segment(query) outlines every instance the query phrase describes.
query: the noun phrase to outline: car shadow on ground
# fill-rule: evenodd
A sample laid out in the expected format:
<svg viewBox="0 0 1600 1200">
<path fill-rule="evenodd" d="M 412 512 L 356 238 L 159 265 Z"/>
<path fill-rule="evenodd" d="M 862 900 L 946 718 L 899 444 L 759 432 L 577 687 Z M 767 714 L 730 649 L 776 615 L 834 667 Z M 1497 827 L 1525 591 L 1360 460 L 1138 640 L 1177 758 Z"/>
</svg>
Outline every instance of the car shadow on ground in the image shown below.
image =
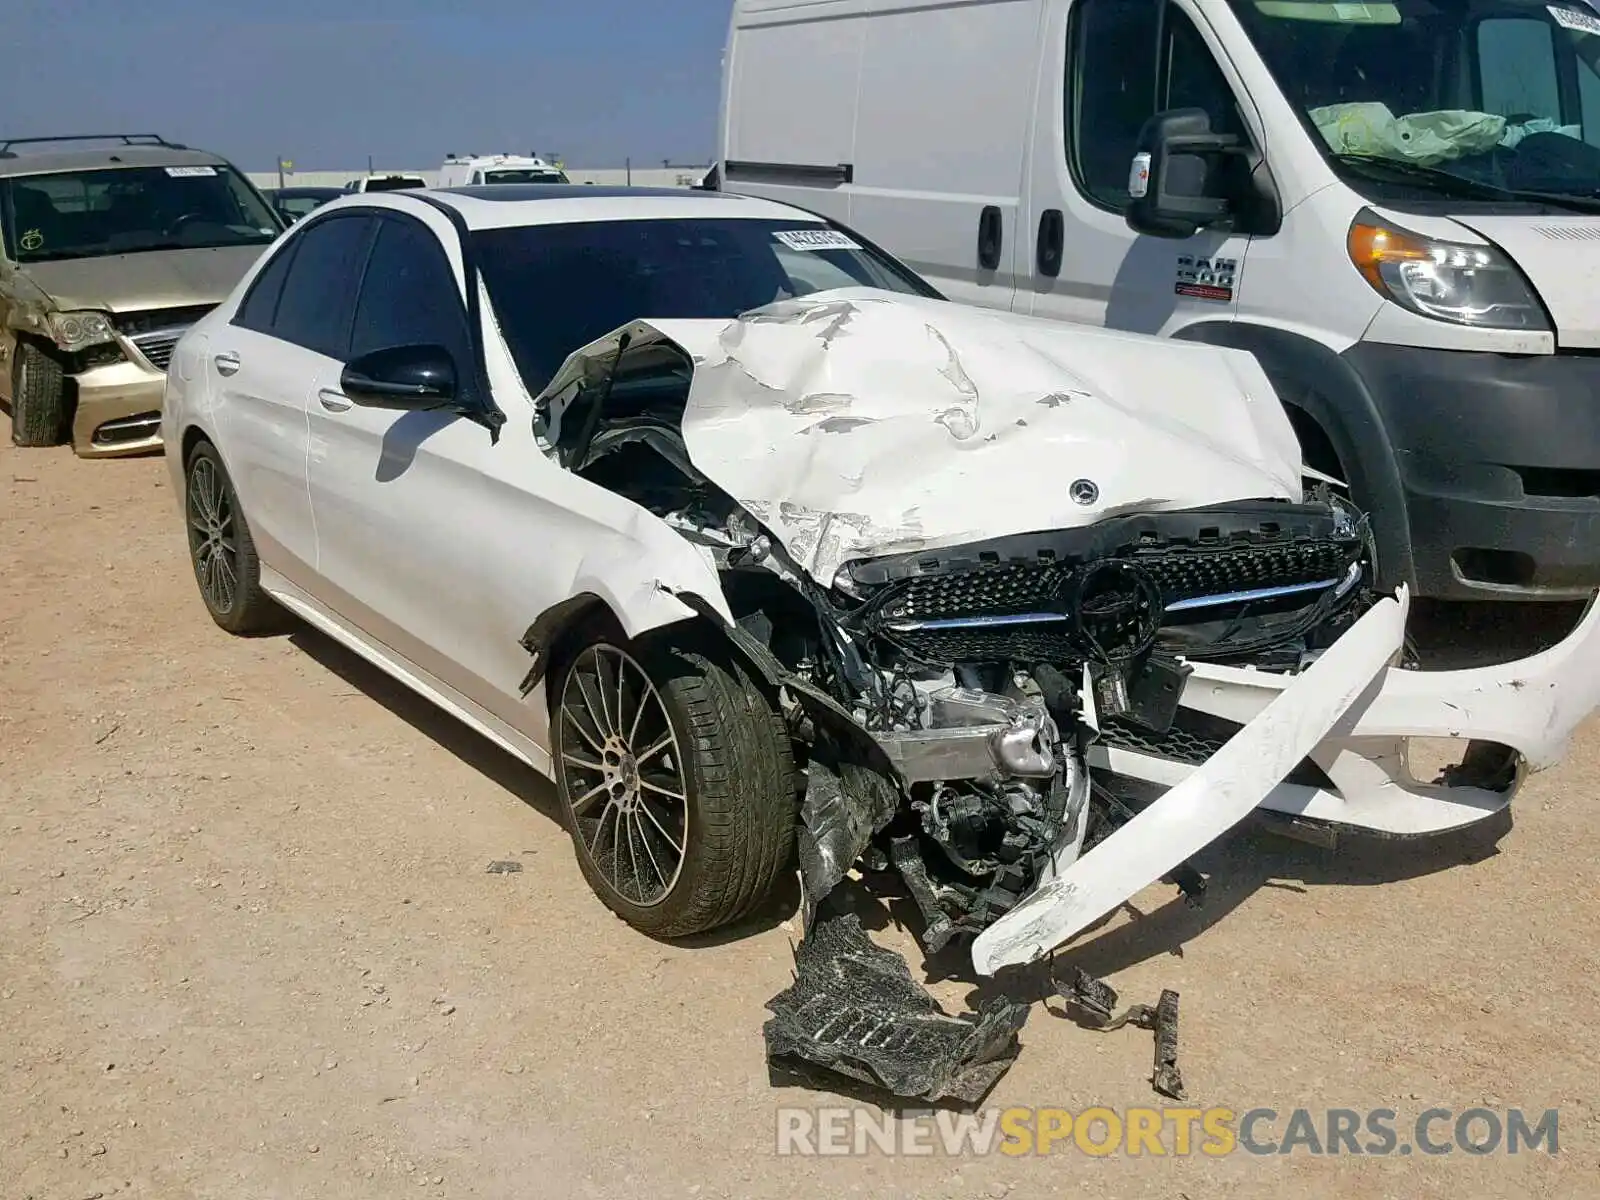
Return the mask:
<svg viewBox="0 0 1600 1200">
<path fill-rule="evenodd" d="M 545 776 L 322 632 L 295 620 L 285 629 L 289 642 L 325 669 L 384 708 L 560 828 L 565 828 L 561 806 L 554 784 Z M 725 945 L 773 928 L 794 916 L 799 906 L 798 878 L 785 873 L 773 895 L 757 912 L 730 926 L 690 938 L 664 939 L 668 944 L 693 949 Z"/>
<path fill-rule="evenodd" d="M 441 747 L 557 825 L 562 823 L 561 807 L 553 784 L 538 772 L 389 675 L 320 631 L 302 625 L 289 631 L 288 641 L 318 664 L 382 706 Z"/>
</svg>

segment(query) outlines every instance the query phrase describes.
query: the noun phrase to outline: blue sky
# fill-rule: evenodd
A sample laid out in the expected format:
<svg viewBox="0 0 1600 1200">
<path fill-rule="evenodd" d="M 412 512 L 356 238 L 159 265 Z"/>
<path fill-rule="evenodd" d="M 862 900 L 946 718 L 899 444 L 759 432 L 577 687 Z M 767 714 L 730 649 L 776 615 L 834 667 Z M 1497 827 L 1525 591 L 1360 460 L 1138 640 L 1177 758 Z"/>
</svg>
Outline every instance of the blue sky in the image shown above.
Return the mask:
<svg viewBox="0 0 1600 1200">
<path fill-rule="evenodd" d="M 0 133 L 14 136 L 83 132 L 151 131 L 224 154 L 246 170 L 270 170 L 281 153 L 303 170 L 363 167 L 369 154 L 380 167 L 436 168 L 447 152 L 557 152 L 572 166 L 618 166 L 630 155 L 636 165 L 709 161 L 714 149 L 721 55 L 731 0 L 196 0 L 0 0 L 5 11 L 0 98 Z"/>
</svg>

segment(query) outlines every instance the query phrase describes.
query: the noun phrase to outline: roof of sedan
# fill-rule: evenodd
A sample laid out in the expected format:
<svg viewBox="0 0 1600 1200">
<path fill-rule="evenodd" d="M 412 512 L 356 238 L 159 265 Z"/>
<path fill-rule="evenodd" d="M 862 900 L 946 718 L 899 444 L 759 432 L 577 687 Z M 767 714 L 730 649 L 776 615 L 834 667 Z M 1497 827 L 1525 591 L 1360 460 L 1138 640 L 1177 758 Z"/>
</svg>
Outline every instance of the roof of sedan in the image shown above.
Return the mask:
<svg viewBox="0 0 1600 1200">
<path fill-rule="evenodd" d="M 726 193 L 679 189 L 622 188 L 564 184 L 504 184 L 457 188 L 383 192 L 334 201 L 340 208 L 359 201 L 389 207 L 433 200 L 458 210 L 470 229 L 488 229 L 534 225 L 641 219 L 727 218 L 736 219 L 787 219 L 802 222 L 821 220 L 785 204 Z"/>
</svg>

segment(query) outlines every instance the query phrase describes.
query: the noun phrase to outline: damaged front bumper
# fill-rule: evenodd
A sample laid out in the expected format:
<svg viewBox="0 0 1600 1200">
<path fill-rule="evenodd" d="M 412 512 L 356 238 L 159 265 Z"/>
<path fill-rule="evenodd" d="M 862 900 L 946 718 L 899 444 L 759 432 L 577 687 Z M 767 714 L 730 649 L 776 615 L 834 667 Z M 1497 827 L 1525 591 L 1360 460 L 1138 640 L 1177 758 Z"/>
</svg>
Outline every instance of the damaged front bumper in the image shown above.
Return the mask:
<svg viewBox="0 0 1600 1200">
<path fill-rule="evenodd" d="M 1412 671 L 1399 668 L 1409 597 L 1403 592 L 1372 607 L 1304 672 L 1294 675 L 1200 663 L 1184 683 L 1182 707 L 1243 726 L 1200 766 L 1146 751 L 1102 744 L 1090 747 L 1090 767 L 1168 787 L 1166 793 L 1086 854 L 1064 842 L 1036 890 L 977 937 L 971 954 L 975 970 L 984 974 L 1037 960 L 1262 808 L 1300 818 L 1398 836 L 1445 832 L 1504 810 L 1526 775 L 1559 761 L 1576 727 L 1600 702 L 1600 606 L 1592 602 L 1577 628 L 1559 644 L 1534 657 L 1500 666 L 1452 671 Z M 1507 777 L 1424 783 L 1411 776 L 1407 739 L 1447 738 L 1501 747 Z M 1330 787 L 1284 782 L 1306 759 L 1320 769 Z"/>
</svg>

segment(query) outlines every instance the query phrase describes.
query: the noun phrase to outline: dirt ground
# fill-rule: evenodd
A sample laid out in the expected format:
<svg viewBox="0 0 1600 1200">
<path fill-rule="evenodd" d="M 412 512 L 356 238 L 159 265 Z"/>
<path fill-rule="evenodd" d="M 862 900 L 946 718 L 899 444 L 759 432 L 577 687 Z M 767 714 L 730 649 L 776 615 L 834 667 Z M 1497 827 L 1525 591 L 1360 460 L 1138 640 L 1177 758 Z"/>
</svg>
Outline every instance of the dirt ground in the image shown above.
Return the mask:
<svg viewBox="0 0 1600 1200">
<path fill-rule="evenodd" d="M 1509 832 L 1425 846 L 1312 848 L 1263 833 L 1238 834 L 1208 855 L 1212 894 L 1196 911 L 1163 886 L 1057 961 L 1109 976 L 1128 1001 L 1182 992 L 1181 1066 L 1195 1104 L 1233 1107 L 1398 1109 L 1401 1125 L 1428 1107 L 1560 1108 L 1559 1156 L 1091 1158 L 1067 1148 L 1047 1158 L 777 1158 L 776 1107 L 840 1103 L 838 1098 L 770 1084 L 760 1034 L 765 1002 L 790 979 L 793 899 L 736 935 L 691 947 L 652 943 L 611 917 L 583 885 L 545 783 L 314 632 L 239 641 L 213 627 L 196 594 L 162 460 L 81 462 L 65 450 L 21 452 L 3 444 L 0 463 L 0 1197 L 531 1197 L 1155 1197 L 1576 1197 L 1600 1195 L 1596 1063 L 1600 728 L 1586 728 L 1567 762 L 1524 788 Z M 998 1106 L 1151 1105 L 1149 1034 L 1087 1032 L 1038 1005 L 1023 1033 L 1024 1051 L 991 1099 Z M 970 988 L 946 983 L 936 993 L 959 1004 Z"/>
</svg>

